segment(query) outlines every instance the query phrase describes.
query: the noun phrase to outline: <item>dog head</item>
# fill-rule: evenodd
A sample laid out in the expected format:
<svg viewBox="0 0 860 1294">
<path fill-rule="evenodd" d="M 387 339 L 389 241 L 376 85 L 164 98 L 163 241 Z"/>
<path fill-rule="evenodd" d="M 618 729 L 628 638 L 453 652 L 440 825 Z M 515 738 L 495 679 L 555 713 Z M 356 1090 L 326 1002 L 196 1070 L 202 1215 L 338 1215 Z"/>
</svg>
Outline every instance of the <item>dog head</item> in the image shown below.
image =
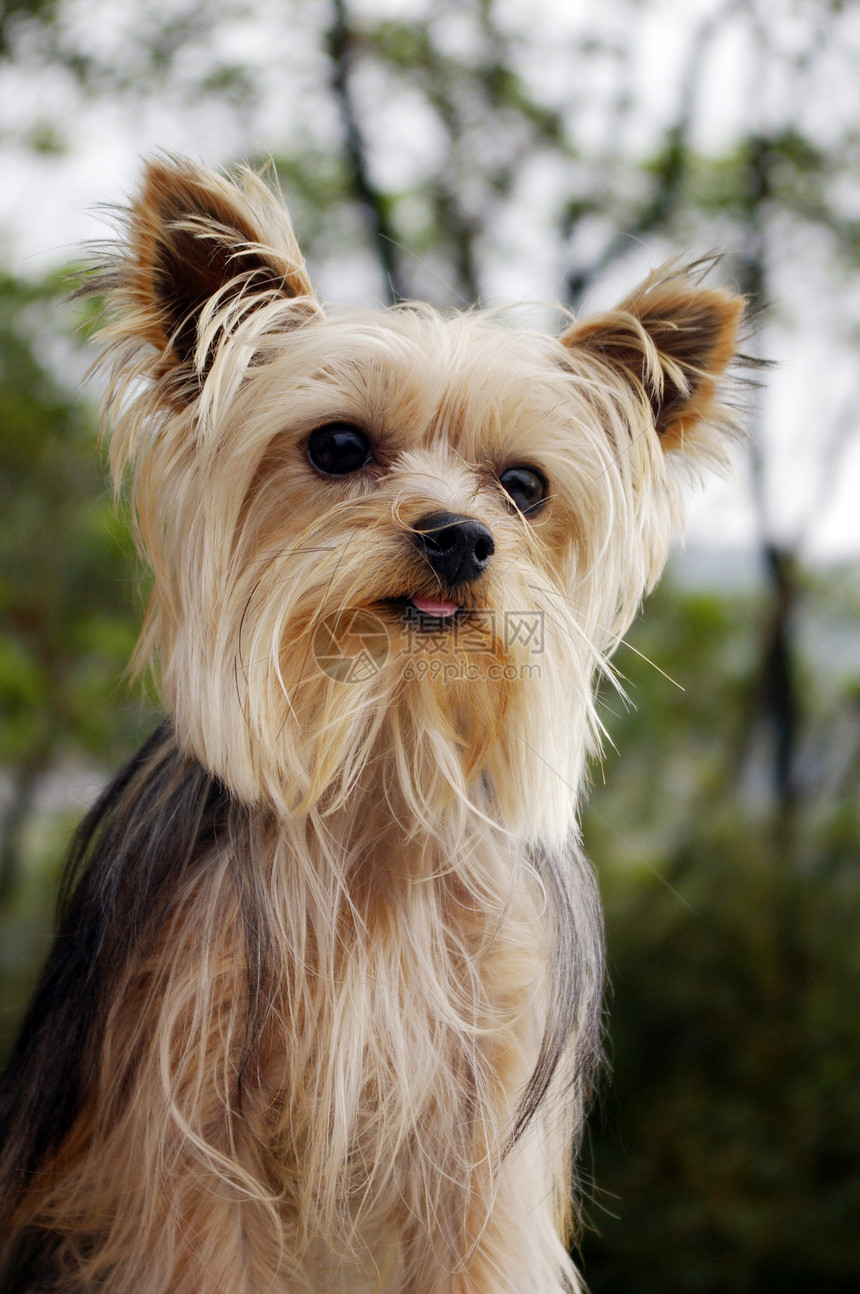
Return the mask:
<svg viewBox="0 0 860 1294">
<path fill-rule="evenodd" d="M 242 798 L 286 811 L 334 812 L 360 785 L 416 824 L 471 803 L 519 835 L 560 839 L 570 830 L 586 754 L 597 739 L 594 682 L 664 564 L 670 536 L 681 520 L 681 484 L 692 471 L 725 464 L 732 426 L 717 398 L 717 385 L 734 355 L 742 301 L 675 266 L 653 276 L 615 311 L 574 323 L 559 337 L 509 330 L 498 317 L 475 312 L 446 317 L 417 304 L 375 311 L 325 311 L 314 292 L 283 206 L 256 174 L 241 169 L 231 181 L 180 160 L 151 162 L 119 243 L 91 287 L 107 293 L 112 316 L 102 335 L 113 368 L 106 401 L 116 482 L 128 474 L 139 541 L 155 581 L 139 659 L 157 661 L 163 698 L 182 744 Z"/>
</svg>

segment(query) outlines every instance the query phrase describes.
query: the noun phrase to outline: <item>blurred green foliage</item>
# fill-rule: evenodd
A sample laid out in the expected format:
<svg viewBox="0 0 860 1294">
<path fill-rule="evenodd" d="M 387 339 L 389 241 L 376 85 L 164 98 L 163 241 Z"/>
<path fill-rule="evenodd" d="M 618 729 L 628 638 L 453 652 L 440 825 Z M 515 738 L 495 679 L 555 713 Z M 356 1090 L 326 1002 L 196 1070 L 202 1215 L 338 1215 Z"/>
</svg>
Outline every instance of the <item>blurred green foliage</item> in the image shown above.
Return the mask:
<svg viewBox="0 0 860 1294">
<path fill-rule="evenodd" d="M 582 1254 L 591 1294 L 647 1294 L 658 1288 L 685 1294 L 757 1294 L 855 1290 L 860 1272 L 860 1056 L 856 1025 L 860 1015 L 860 779 L 858 767 L 860 708 L 835 660 L 808 661 L 800 785 L 788 807 L 775 801 L 769 780 L 759 692 L 759 638 L 767 615 L 758 596 L 685 594 L 666 586 L 652 601 L 630 639 L 643 656 L 621 647 L 618 659 L 638 708 L 613 715 L 607 723 L 618 746 L 584 814 L 587 847 L 597 866 L 605 902 L 610 980 L 608 1043 L 610 1065 L 591 1124 L 591 1155 L 585 1157 L 587 1231 Z M 855 616 L 848 600 L 834 603 L 826 580 L 806 590 L 817 620 L 832 627 Z M 650 656 L 686 688 L 684 694 L 647 663 Z M 849 721 L 840 729 L 834 721 L 837 708 Z"/>
<path fill-rule="evenodd" d="M 130 699 L 121 682 L 135 640 L 140 614 L 136 563 L 125 521 L 116 515 L 99 458 L 93 414 L 68 387 L 81 369 L 81 344 L 71 335 L 72 313 L 62 303 L 63 286 L 57 279 L 33 285 L 0 276 L 0 569 L 0 769 L 3 779 L 0 807 L 0 1045 L 7 1043 L 14 1016 L 30 986 L 49 931 L 62 838 L 76 814 L 68 788 L 89 769 L 88 785 L 135 741 L 145 713 L 140 704 Z M 46 794 L 57 806 L 51 814 L 37 811 Z"/>
<path fill-rule="evenodd" d="M 857 955 L 860 897 L 856 860 L 834 855 L 826 872 L 799 876 L 786 866 L 767 828 L 753 819 L 705 821 L 682 853 L 663 865 L 663 876 L 694 910 L 652 879 L 637 885 L 616 871 L 604 876 L 612 983 L 610 1037 L 615 1078 L 594 1121 L 595 1202 L 589 1213 L 601 1236 L 585 1243 L 586 1272 L 593 1294 L 643 1294 L 656 1288 L 713 1294 L 855 1289 L 860 1265 L 860 1184 L 856 1170 L 860 1149 L 857 1019 L 860 1015 L 860 963 Z"/>
</svg>

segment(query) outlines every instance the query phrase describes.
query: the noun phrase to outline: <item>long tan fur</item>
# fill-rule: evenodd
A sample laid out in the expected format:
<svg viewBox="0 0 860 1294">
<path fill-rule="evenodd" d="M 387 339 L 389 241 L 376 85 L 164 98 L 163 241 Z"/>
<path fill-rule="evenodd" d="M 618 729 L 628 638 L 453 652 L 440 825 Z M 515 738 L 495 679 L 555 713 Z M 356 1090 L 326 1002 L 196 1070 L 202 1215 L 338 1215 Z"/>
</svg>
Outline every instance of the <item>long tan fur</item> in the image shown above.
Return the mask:
<svg viewBox="0 0 860 1294">
<path fill-rule="evenodd" d="M 155 578 L 137 663 L 155 671 L 168 721 L 85 827 L 76 855 L 82 874 L 69 911 L 92 973 L 91 1006 L 74 1051 L 73 1092 L 49 1127 L 12 1080 L 3 1179 L 9 1204 L 0 1258 L 17 1291 L 94 1289 L 112 1294 L 559 1294 L 581 1288 L 569 1255 L 572 1165 L 599 1046 L 601 935 L 596 887 L 578 848 L 577 811 L 587 756 L 600 742 L 594 683 L 662 568 L 690 471 L 725 463 L 732 430 L 715 392 L 735 348 L 741 301 L 670 266 L 614 312 L 571 326 L 561 339 L 513 331 L 478 313 L 443 318 L 423 306 L 331 314 L 316 299 L 281 202 L 248 170 L 228 181 L 182 160 L 151 162 L 120 243 L 94 280 L 111 312 L 102 337 L 110 381 L 105 403 L 117 489 L 127 482 L 141 549 Z M 411 541 L 420 518 L 442 512 L 481 520 L 496 546 L 486 571 L 458 594 L 459 626 L 410 624 L 402 604 L 447 593 Z M 325 477 L 308 461 L 308 437 L 330 423 L 361 428 L 374 456 L 360 472 Z M 320 666 L 321 626 L 332 625 L 345 657 L 362 647 L 353 610 L 369 612 L 386 630 L 374 667 L 346 681 Z M 32 1090 L 50 1065 L 32 1038 L 57 1028 L 59 985 L 75 976 L 50 967 L 17 1055 Z M 516 509 L 499 478 L 517 464 L 539 468 L 549 492 L 532 516 Z M 541 633 L 516 633 L 517 617 Z"/>
</svg>

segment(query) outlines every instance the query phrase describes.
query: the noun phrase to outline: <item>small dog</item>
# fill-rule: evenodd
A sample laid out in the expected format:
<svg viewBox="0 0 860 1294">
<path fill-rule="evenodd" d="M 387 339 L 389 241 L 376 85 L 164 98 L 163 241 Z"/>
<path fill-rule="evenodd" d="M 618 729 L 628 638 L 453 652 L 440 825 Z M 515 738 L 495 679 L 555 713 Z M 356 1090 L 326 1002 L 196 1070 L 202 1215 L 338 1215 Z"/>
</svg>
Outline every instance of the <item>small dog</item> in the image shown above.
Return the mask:
<svg viewBox="0 0 860 1294">
<path fill-rule="evenodd" d="M 2 1108 L 0 1270 L 4 1292 L 108 1291 L 115 1294 L 559 1294 L 581 1288 L 569 1255 L 573 1158 L 600 1046 L 602 924 L 594 881 L 578 847 L 577 808 L 587 756 L 600 741 L 594 684 L 663 566 L 687 477 L 725 463 L 735 428 L 716 390 L 735 354 L 743 301 L 674 264 L 653 276 L 615 311 L 572 323 L 559 338 L 511 330 L 482 312 L 443 318 L 424 305 L 328 314 L 315 296 L 284 209 L 261 178 L 246 169 L 227 179 L 179 159 L 153 160 L 117 243 L 85 290 L 105 294 L 111 314 L 102 333 L 110 377 L 105 401 L 115 482 L 128 478 L 138 543 L 155 577 L 136 664 L 156 668 L 167 718 L 84 819 L 71 849 L 60 930 L 10 1064 Z"/>
</svg>

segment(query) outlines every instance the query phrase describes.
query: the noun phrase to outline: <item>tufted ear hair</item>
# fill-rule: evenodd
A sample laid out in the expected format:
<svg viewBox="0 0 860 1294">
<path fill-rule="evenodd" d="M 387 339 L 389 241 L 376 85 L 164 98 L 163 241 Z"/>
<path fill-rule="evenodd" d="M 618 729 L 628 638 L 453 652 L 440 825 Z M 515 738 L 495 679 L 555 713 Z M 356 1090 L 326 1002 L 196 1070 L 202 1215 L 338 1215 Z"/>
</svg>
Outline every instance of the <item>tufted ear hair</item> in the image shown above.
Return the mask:
<svg viewBox="0 0 860 1294">
<path fill-rule="evenodd" d="M 148 162 L 139 192 L 126 214 L 126 234 L 118 250 L 112 250 L 81 291 L 86 294 L 105 293 L 116 317 L 108 338 L 131 349 L 149 343 L 160 355 L 159 374 L 168 378 L 175 399 L 181 403 L 193 397 L 212 361 L 214 351 L 228 321 L 234 326 L 250 314 L 272 304 L 290 301 L 295 308 L 281 312 L 280 327 L 295 326 L 320 311 L 284 206 L 254 171 L 241 167 L 228 179 L 182 158 L 165 157 Z"/>
<path fill-rule="evenodd" d="M 614 311 L 599 314 L 573 325 L 559 340 L 571 350 L 603 362 L 643 395 L 652 412 L 655 429 L 665 450 L 680 445 L 694 426 L 719 414 L 716 399 L 717 384 L 736 352 L 740 325 L 745 305 L 744 298 L 723 289 L 700 286 L 695 275 L 696 266 L 686 267 L 671 263 L 656 271 Z"/>
</svg>

